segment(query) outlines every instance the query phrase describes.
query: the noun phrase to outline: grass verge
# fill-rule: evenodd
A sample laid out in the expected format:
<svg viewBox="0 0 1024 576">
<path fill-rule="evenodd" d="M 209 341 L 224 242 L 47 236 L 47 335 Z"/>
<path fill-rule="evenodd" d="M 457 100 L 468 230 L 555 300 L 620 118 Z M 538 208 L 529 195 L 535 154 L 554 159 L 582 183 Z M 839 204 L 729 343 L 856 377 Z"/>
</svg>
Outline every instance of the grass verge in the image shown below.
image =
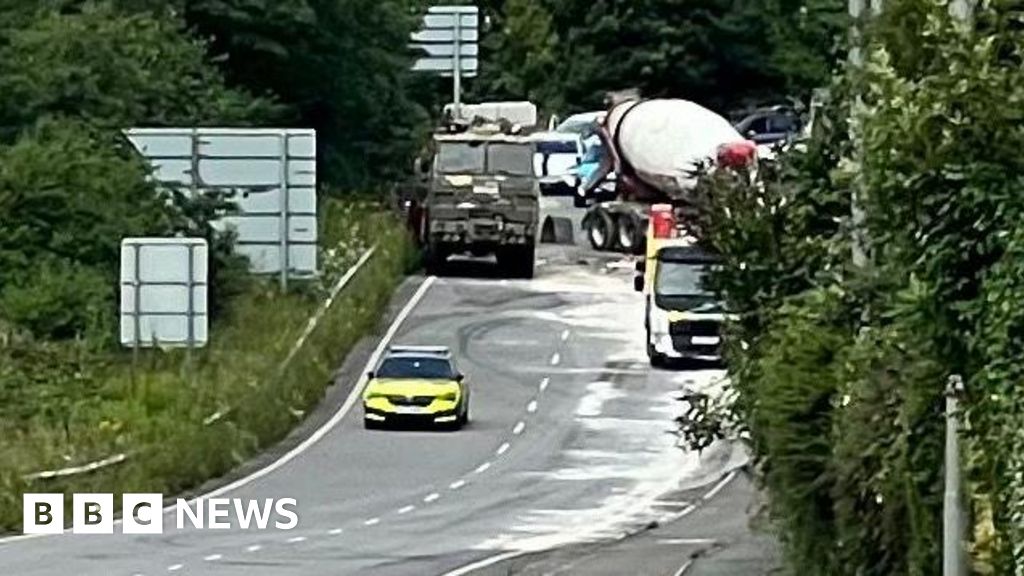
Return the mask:
<svg viewBox="0 0 1024 576">
<path fill-rule="evenodd" d="M 121 492 L 179 493 L 223 474 L 284 437 L 322 397 L 336 367 L 355 343 L 375 326 L 394 289 L 414 257 L 402 222 L 370 204 L 329 202 L 322 208 L 323 277 L 313 283 L 297 284 L 284 294 L 272 282 L 258 281 L 232 304 L 230 315 L 213 328 L 210 347 L 195 352 L 190 363 L 181 350 L 146 350 L 133 371 L 131 354 L 91 352 L 85 343 L 18 343 L 8 339 L 0 345 L 0 532 L 21 530 L 21 495 L 25 492 L 113 492 L 117 503 Z M 333 283 L 373 244 L 378 250 L 340 293 L 298 353 L 282 371 L 282 363 Z M 25 480 L 26 474 L 81 464 L 118 453 L 127 454 L 125 462 L 91 473 L 60 479 Z"/>
</svg>

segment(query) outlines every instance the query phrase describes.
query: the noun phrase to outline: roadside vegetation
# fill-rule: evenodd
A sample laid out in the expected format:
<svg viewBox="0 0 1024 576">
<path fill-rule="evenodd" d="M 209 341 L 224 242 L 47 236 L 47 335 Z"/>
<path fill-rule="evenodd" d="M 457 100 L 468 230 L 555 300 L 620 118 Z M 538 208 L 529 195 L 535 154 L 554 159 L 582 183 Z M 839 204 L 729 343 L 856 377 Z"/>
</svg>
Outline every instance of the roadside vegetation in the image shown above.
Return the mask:
<svg viewBox="0 0 1024 576">
<path fill-rule="evenodd" d="M 1024 569 L 1024 415 L 1021 372 L 1024 287 L 1021 183 L 1023 134 L 1018 103 L 1024 99 L 1023 40 L 1017 7 L 997 1 L 979 11 L 971 28 L 950 18 L 945 1 L 911 0 L 890 3 L 870 31 L 866 67 L 835 79 L 831 102 L 806 150 L 789 152 L 777 165 L 765 165 L 753 186 L 741 175 L 719 173 L 705 182 L 701 226 L 704 236 L 724 253 L 729 264 L 714 279 L 730 306 L 742 316 L 731 328 L 730 371 L 738 394 L 727 415 L 749 436 L 793 572 L 804 574 L 939 574 L 941 569 L 944 392 L 949 376 L 962 375 L 966 388 L 964 467 L 973 573 L 1020 574 Z M 861 267 L 852 261 L 853 234 L 862 230 L 868 263 Z M 851 195 L 855 190 L 865 217 L 859 225 L 851 219 Z"/>
</svg>

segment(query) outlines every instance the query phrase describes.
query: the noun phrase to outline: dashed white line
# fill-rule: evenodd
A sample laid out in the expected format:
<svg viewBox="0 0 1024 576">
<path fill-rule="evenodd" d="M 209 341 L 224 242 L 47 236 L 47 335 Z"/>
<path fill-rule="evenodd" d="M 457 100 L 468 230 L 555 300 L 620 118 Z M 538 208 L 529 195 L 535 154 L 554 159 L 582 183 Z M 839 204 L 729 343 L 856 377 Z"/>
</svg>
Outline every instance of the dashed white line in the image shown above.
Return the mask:
<svg viewBox="0 0 1024 576">
<path fill-rule="evenodd" d="M 398 514 L 406 514 L 413 511 L 416 507 L 413 505 L 408 505 L 401 508 L 398 510 Z"/>
<path fill-rule="evenodd" d="M 478 474 L 483 472 L 490 468 L 491 466 L 491 462 L 486 462 L 482 464 L 474 471 L 474 472 Z"/>
<path fill-rule="evenodd" d="M 540 391 L 544 391 L 548 386 L 550 382 L 550 378 L 548 377 L 544 377 L 546 378 L 542 379 L 539 385 L 539 389 Z"/>
<path fill-rule="evenodd" d="M 550 365 L 554 366 L 559 364 L 561 360 L 561 355 L 557 352 L 555 352 L 552 356 L 550 360 Z"/>
<path fill-rule="evenodd" d="M 300 543 L 306 541 L 307 538 L 302 536 L 298 536 L 296 537 L 288 538 L 286 542 L 291 544 Z"/>
<path fill-rule="evenodd" d="M 428 503 L 432 502 L 436 500 L 440 497 L 440 494 L 435 492 L 430 494 L 425 497 L 424 496 L 423 502 Z"/>
<path fill-rule="evenodd" d="M 208 562 L 214 562 L 222 559 L 224 557 L 220 554 L 213 554 L 205 557 L 203 559 Z"/>
<path fill-rule="evenodd" d="M 536 412 L 538 405 L 536 400 L 532 400 L 527 406 L 527 412 L 532 413 Z"/>
<path fill-rule="evenodd" d="M 466 481 L 464 480 L 459 480 L 454 482 L 453 482 L 448 486 L 452 490 L 457 490 L 461 488 L 466 485 Z"/>
<path fill-rule="evenodd" d="M 502 455 L 509 450 L 510 446 L 509 442 L 505 442 L 497 449 L 496 454 L 500 456 L 501 455 Z"/>
<path fill-rule="evenodd" d="M 561 334 L 561 341 L 565 342 L 569 337 L 570 333 L 570 330 L 566 329 Z"/>
<path fill-rule="evenodd" d="M 180 570 L 185 566 L 182 564 L 177 564 L 169 566 L 168 565 L 167 571 L 170 572 L 175 572 Z"/>
<path fill-rule="evenodd" d="M 518 435 L 522 433 L 524 431 L 525 427 L 525 422 L 521 421 L 519 421 L 515 426 L 512 431 L 513 435 Z"/>
<path fill-rule="evenodd" d="M 330 535 L 338 535 L 342 533 L 344 529 L 340 528 L 336 528 L 328 531 L 329 536 Z"/>
<path fill-rule="evenodd" d="M 377 524 L 381 521 L 380 520 L 379 518 L 373 518 L 366 520 L 364 523 L 365 526 L 372 526 Z"/>
<path fill-rule="evenodd" d="M 262 549 L 262 546 L 258 545 L 251 545 L 246 548 L 247 553 L 248 552 L 256 552 Z"/>
</svg>

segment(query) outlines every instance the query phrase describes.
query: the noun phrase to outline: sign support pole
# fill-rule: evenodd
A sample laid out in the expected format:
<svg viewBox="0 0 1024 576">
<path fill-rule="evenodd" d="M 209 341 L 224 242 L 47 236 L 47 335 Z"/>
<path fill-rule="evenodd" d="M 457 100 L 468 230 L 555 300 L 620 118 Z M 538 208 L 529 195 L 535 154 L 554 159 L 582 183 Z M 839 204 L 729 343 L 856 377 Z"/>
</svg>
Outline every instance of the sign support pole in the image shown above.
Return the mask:
<svg viewBox="0 0 1024 576">
<path fill-rule="evenodd" d="M 453 115 L 456 122 L 461 121 L 461 33 L 462 13 L 457 11 L 454 15 L 454 34 L 453 77 Z"/>
</svg>

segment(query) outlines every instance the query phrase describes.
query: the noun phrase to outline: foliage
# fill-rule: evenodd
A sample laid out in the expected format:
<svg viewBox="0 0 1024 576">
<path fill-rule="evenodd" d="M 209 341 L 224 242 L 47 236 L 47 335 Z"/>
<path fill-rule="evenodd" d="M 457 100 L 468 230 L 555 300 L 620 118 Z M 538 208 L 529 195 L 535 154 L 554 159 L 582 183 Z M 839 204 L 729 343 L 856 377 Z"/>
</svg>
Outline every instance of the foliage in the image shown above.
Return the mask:
<svg viewBox="0 0 1024 576">
<path fill-rule="evenodd" d="M 78 13 L 42 12 L 26 26 L 10 33 L 7 44 L 0 46 L 0 127 L 10 139 L 20 130 L 34 125 L 39 118 L 56 115 L 74 116 L 90 123 L 114 129 L 121 129 L 137 125 L 172 126 L 218 123 L 235 124 L 255 119 L 273 119 L 274 109 L 270 103 L 226 87 L 216 72 L 206 64 L 205 45 L 185 35 L 181 26 L 172 19 L 152 17 L 144 14 L 122 15 L 109 5 L 88 3 Z"/>
<path fill-rule="evenodd" d="M 725 253 L 728 265 L 714 281 L 741 321 L 731 328 L 730 371 L 740 396 L 733 408 L 744 418 L 787 545 L 789 563 L 800 572 L 839 574 L 933 574 L 939 572 L 943 409 L 942 389 L 949 374 L 962 374 L 967 384 L 968 439 L 965 462 L 976 529 L 972 531 L 974 570 L 1018 574 L 1024 566 L 1024 448 L 1020 361 L 1024 320 L 1018 304 L 1024 297 L 1022 258 L 1021 149 L 1024 139 L 1019 102 L 1024 101 L 1024 36 L 1011 5 L 997 2 L 979 15 L 973 28 L 951 20 L 945 2 L 910 0 L 891 4 L 870 31 L 866 69 L 849 73 L 846 81 L 863 88 L 861 103 L 852 106 L 847 85 L 839 84 L 829 125 L 803 150 L 783 154 L 780 166 L 762 166 L 755 180 L 720 172 L 705 179 L 698 227 L 704 238 Z M 850 192 L 856 182 L 870 263 L 862 268 L 850 263 Z M 815 400 L 828 397 L 832 403 L 810 413 Z M 850 124 L 834 121 L 849 112 Z"/>
</svg>

